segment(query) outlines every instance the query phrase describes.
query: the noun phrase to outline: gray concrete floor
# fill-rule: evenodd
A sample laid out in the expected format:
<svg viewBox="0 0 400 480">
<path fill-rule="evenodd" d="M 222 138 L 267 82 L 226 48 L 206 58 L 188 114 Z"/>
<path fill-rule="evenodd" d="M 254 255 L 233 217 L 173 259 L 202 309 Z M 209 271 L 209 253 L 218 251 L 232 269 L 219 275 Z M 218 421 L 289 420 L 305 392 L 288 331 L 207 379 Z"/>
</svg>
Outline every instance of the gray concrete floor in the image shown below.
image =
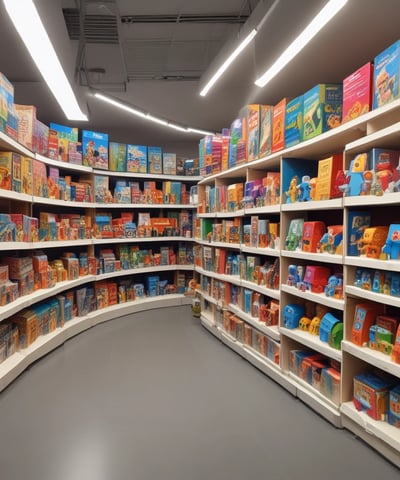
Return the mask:
<svg viewBox="0 0 400 480">
<path fill-rule="evenodd" d="M 261 480 L 317 479 L 330 480 L 361 478 L 365 480 L 399 480 L 399 470 L 349 432 L 335 428 L 208 333 L 191 314 L 188 306 L 160 310 L 153 310 L 122 318 L 98 326 L 74 338 L 35 364 L 0 394 L 0 480 L 7 480 Z"/>
</svg>

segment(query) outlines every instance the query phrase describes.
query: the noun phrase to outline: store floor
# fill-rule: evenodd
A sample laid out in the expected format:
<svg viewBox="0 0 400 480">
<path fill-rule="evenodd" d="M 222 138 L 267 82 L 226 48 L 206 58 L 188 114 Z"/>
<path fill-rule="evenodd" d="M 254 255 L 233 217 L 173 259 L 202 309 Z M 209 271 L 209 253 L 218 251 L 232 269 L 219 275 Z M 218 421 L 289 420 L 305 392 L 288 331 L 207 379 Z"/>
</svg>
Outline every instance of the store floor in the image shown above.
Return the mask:
<svg viewBox="0 0 400 480">
<path fill-rule="evenodd" d="M 154 310 L 102 324 L 74 338 L 35 364 L 0 394 L 0 480 L 219 480 L 284 480 L 299 479 L 332 480 L 358 478 L 365 480 L 399 480 L 399 470 L 349 432 L 334 427 L 221 343 L 200 326 L 198 319 L 193 319 L 188 306 Z"/>
</svg>

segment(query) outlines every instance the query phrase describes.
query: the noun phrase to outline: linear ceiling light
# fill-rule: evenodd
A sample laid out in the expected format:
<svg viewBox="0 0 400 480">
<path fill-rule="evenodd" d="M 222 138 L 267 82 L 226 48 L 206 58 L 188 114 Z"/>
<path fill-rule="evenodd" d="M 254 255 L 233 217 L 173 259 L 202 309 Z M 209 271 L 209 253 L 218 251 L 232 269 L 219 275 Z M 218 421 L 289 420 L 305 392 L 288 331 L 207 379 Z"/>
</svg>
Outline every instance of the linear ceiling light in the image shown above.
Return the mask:
<svg viewBox="0 0 400 480">
<path fill-rule="evenodd" d="M 206 96 L 208 92 L 211 88 L 222 75 L 228 68 L 236 58 L 244 49 L 251 41 L 257 33 L 257 29 L 253 28 L 250 32 L 238 46 L 229 56 L 218 69 L 205 86 L 200 93 L 201 96 Z"/>
<path fill-rule="evenodd" d="M 289 46 L 280 56 L 272 66 L 260 77 L 254 82 L 258 87 L 263 87 L 283 69 L 313 38 L 344 6 L 348 0 L 329 0 L 329 1 L 302 32 Z"/>
<path fill-rule="evenodd" d="M 65 114 L 68 120 L 81 121 L 88 121 L 87 116 L 81 111 L 72 89 L 40 18 L 36 8 L 32 0 L 3 0 L 6 9 L 16 29 L 48 86 Z"/>
<path fill-rule="evenodd" d="M 151 114 L 130 106 L 126 104 L 121 101 L 102 94 L 103 93 L 95 92 L 94 97 L 123 110 L 124 110 L 133 115 L 138 116 L 157 124 L 164 126 L 186 133 L 197 133 L 203 135 L 213 135 L 213 132 L 187 127 L 181 126 L 175 123 L 155 116 Z"/>
</svg>

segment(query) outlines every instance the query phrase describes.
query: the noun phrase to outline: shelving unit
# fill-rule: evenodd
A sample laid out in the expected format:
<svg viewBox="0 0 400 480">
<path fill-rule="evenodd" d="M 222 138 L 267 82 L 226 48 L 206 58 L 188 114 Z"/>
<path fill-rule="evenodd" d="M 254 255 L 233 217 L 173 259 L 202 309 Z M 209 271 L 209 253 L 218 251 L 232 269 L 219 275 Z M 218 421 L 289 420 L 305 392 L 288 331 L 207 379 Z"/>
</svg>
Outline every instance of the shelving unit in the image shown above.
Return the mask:
<svg viewBox="0 0 400 480">
<path fill-rule="evenodd" d="M 268 361 L 257 353 L 246 354 L 249 347 L 235 339 L 215 320 L 216 306 L 207 309 L 207 314 L 202 317 L 202 324 L 228 346 L 260 368 L 260 363 L 269 365 L 260 369 L 279 383 L 285 382 L 286 388 L 326 419 L 338 427 L 342 426 L 354 432 L 400 467 L 400 437 L 399 430 L 385 422 L 374 420 L 364 413 L 357 411 L 353 404 L 353 377 L 358 373 L 374 368 L 391 375 L 400 381 L 400 365 L 393 362 L 389 355 L 353 344 L 350 339 L 355 305 L 365 301 L 373 302 L 396 311 L 400 315 L 400 297 L 368 291 L 353 285 L 355 270 L 360 267 L 400 273 L 400 261 L 375 259 L 348 255 L 346 248 L 348 215 L 353 209 L 370 210 L 380 226 L 398 222 L 395 207 L 400 206 L 400 193 L 386 193 L 382 196 L 347 197 L 321 201 L 284 203 L 284 187 L 280 205 L 239 209 L 236 216 L 243 222 L 248 216 L 259 215 L 268 218 L 277 218 L 280 225 L 280 246 L 276 249 L 264 249 L 246 246 L 243 242 L 239 245 L 239 253 L 280 258 L 280 281 L 279 292 L 264 292 L 280 301 L 280 318 L 278 327 L 261 327 L 259 320 L 244 312 L 237 306 L 220 301 L 219 309 L 226 308 L 250 326 L 264 333 L 280 345 L 280 362 L 271 371 Z M 303 165 L 315 168 L 317 161 L 336 153 L 343 153 L 344 168 L 348 168 L 351 158 L 375 147 L 400 149 L 400 101 L 397 100 L 338 127 L 315 138 L 260 159 L 205 178 L 199 184 L 199 201 L 204 201 L 206 188 L 259 178 L 268 171 L 281 171 L 281 186 L 286 167 L 301 159 Z M 284 328 L 282 312 L 285 304 L 305 301 L 323 305 L 344 319 L 344 337 L 341 350 L 337 350 L 310 333 L 297 329 Z M 299 217 L 308 220 L 322 220 L 328 225 L 343 225 L 344 249 L 341 254 L 313 253 L 286 250 L 285 237 L 291 220 Z M 289 370 L 291 349 L 310 349 L 341 365 L 340 399 L 338 403 L 333 402 Z M 333 271 L 342 270 L 344 298 L 340 299 L 299 289 L 286 283 L 288 267 L 291 263 L 304 266 L 308 264 L 326 266 Z M 215 273 L 196 267 L 199 277 L 205 275 L 257 292 L 263 291 L 263 287 L 250 282 Z M 199 218 L 213 219 L 215 223 L 229 214 L 224 212 L 204 213 L 200 211 Z M 199 245 L 214 246 L 213 242 L 196 239 Z M 203 292 L 204 299 L 210 298 Z"/>
<path fill-rule="evenodd" d="M 86 315 L 76 316 L 51 332 L 40 336 L 29 346 L 11 355 L 0 364 L 0 391 L 5 388 L 31 364 L 72 337 L 98 324 L 126 315 L 150 309 L 167 308 L 173 306 L 188 305 L 192 303 L 192 297 L 181 294 L 167 294 L 165 295 L 137 298 L 133 301 L 128 301 L 92 311 Z M 53 212 L 83 212 L 93 218 L 97 211 L 150 211 L 156 214 L 170 211 L 179 212 L 183 210 L 195 212 L 196 206 L 191 204 L 106 203 L 67 201 L 43 197 L 0 189 L 0 202 L 3 213 L 15 211 L 38 217 L 40 212 L 48 209 Z M 0 322 L 8 319 L 20 312 L 48 299 L 80 287 L 92 286 L 99 282 L 122 277 L 140 279 L 142 275 L 163 273 L 173 280 L 179 272 L 188 273 L 193 272 L 194 268 L 193 264 L 180 264 L 177 257 L 177 263 L 172 265 L 147 266 L 139 268 L 123 269 L 107 273 L 84 275 L 72 280 L 58 281 L 53 287 L 39 289 L 30 294 L 19 297 L 14 301 L 0 307 Z M 32 252 L 41 251 L 56 258 L 65 250 L 72 252 L 86 251 L 93 255 L 96 249 L 120 244 L 141 245 L 151 248 L 155 246 L 184 244 L 193 245 L 191 236 L 173 235 L 175 236 L 161 236 L 122 238 L 86 238 L 75 240 L 41 241 L 24 242 L 20 241 L 10 242 L 0 242 L 0 257 L 10 256 L 20 252 L 25 256 Z M 54 160 L 32 152 L 0 132 L 0 150 L 13 152 L 38 160 L 48 166 L 57 167 L 60 171 L 69 175 L 84 175 L 88 180 L 95 175 L 157 181 L 171 180 L 185 182 L 190 186 L 198 182 L 200 177 L 137 174 L 94 170 L 93 168 Z"/>
</svg>

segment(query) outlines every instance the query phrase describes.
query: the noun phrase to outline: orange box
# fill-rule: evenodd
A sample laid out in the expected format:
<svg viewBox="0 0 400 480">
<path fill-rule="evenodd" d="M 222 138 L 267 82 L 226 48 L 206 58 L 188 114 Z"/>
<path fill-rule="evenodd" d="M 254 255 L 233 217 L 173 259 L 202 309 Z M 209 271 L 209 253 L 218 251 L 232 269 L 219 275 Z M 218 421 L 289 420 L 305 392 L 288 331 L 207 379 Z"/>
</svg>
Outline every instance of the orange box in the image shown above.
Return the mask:
<svg viewBox="0 0 400 480">
<path fill-rule="evenodd" d="M 27 195 L 32 195 L 33 191 L 33 183 L 32 176 L 33 178 L 32 169 L 32 158 L 23 156 L 22 159 L 21 163 L 22 175 L 22 193 L 29 194 Z"/>
<path fill-rule="evenodd" d="M 15 316 L 11 319 L 17 325 L 19 334 L 19 344 L 21 348 L 26 348 L 33 343 L 36 339 L 38 335 L 38 318 L 36 313 L 32 310 L 26 310 Z"/>
<path fill-rule="evenodd" d="M 318 165 L 318 172 L 317 179 L 315 196 L 315 200 L 328 200 L 334 197 L 334 185 L 338 172 L 343 169 L 343 154 L 335 154 L 325 159 L 319 160 Z"/>
<path fill-rule="evenodd" d="M 285 119 L 287 99 L 283 98 L 280 102 L 273 107 L 272 130 L 272 152 L 278 151 L 284 148 L 285 142 Z"/>
</svg>

